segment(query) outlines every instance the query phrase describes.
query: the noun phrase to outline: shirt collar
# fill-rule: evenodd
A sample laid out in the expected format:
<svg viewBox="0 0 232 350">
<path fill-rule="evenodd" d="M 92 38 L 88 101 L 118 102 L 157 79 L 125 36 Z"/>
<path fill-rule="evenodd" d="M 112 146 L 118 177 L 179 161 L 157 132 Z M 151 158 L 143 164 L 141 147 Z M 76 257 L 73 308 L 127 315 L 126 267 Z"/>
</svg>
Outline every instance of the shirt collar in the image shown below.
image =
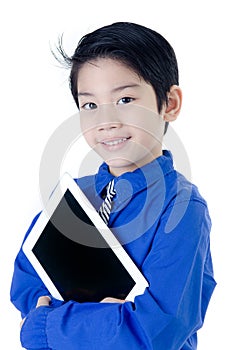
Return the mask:
<svg viewBox="0 0 232 350">
<path fill-rule="evenodd" d="M 173 160 L 171 152 L 163 149 L 163 154 L 151 162 L 147 164 L 142 167 L 137 169 L 132 172 L 127 172 L 118 177 L 114 177 L 109 171 L 108 164 L 104 163 L 100 166 L 99 170 L 95 178 L 95 186 L 97 194 L 101 195 L 103 191 L 109 182 L 114 178 L 115 180 L 115 187 L 120 180 L 124 180 L 128 181 L 131 185 L 133 189 L 134 194 L 139 191 L 146 187 L 147 187 L 157 181 L 168 173 L 173 170 Z"/>
</svg>

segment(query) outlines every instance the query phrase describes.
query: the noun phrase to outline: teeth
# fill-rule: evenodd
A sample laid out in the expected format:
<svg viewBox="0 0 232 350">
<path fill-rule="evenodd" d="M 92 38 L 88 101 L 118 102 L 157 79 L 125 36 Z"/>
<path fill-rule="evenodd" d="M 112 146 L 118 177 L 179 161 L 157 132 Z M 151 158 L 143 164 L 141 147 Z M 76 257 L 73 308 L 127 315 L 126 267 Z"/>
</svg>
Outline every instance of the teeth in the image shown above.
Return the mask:
<svg viewBox="0 0 232 350">
<path fill-rule="evenodd" d="M 112 141 L 104 141 L 103 143 L 106 145 L 113 146 L 121 143 L 126 141 L 127 139 L 128 138 L 123 138 L 121 139 L 120 139 Z"/>
</svg>

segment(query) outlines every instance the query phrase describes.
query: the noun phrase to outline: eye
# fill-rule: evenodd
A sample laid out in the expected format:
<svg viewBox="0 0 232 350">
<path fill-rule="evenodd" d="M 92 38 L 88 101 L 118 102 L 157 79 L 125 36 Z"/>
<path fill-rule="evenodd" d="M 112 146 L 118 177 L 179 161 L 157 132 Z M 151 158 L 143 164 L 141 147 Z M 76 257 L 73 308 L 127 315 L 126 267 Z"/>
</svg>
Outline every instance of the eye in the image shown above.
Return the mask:
<svg viewBox="0 0 232 350">
<path fill-rule="evenodd" d="M 116 103 L 122 105 L 123 104 L 127 104 L 132 102 L 133 100 L 134 102 L 134 98 L 128 97 L 124 97 L 122 98 Z"/>
<path fill-rule="evenodd" d="M 89 103 L 85 103 L 81 108 L 81 109 L 88 110 L 93 110 L 97 108 L 97 105 L 95 103 L 91 102 Z"/>
</svg>

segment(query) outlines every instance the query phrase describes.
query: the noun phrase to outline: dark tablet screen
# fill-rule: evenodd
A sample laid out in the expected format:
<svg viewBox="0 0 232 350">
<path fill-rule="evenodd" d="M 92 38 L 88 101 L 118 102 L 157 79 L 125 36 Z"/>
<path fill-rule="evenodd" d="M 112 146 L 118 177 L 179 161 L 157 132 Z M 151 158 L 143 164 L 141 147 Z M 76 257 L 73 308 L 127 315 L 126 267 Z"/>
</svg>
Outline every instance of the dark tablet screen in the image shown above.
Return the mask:
<svg viewBox="0 0 232 350">
<path fill-rule="evenodd" d="M 89 218 L 73 196 L 69 190 L 67 190 L 36 243 L 33 248 L 33 252 L 59 292 L 64 300 L 74 300 L 78 302 L 98 302 L 107 297 L 114 297 L 124 300 L 136 283 L 133 279 L 112 250 Z"/>
</svg>

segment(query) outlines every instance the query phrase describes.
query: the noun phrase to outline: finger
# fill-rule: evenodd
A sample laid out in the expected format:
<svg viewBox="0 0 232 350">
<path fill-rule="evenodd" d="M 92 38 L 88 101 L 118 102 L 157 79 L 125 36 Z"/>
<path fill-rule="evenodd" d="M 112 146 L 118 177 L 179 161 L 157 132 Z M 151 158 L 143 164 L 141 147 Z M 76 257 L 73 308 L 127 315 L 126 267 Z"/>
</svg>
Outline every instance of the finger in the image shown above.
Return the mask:
<svg viewBox="0 0 232 350">
<path fill-rule="evenodd" d="M 125 300 L 120 299 L 109 297 L 104 298 L 101 302 L 104 303 L 102 302 L 107 303 L 124 303 L 127 301 Z"/>
<path fill-rule="evenodd" d="M 37 303 L 36 308 L 42 306 L 48 306 L 50 304 L 51 298 L 48 296 L 41 296 L 40 298 L 39 296 Z"/>
<path fill-rule="evenodd" d="M 20 328 L 22 328 L 23 324 L 24 323 L 26 318 L 23 318 L 20 323 Z"/>
</svg>

